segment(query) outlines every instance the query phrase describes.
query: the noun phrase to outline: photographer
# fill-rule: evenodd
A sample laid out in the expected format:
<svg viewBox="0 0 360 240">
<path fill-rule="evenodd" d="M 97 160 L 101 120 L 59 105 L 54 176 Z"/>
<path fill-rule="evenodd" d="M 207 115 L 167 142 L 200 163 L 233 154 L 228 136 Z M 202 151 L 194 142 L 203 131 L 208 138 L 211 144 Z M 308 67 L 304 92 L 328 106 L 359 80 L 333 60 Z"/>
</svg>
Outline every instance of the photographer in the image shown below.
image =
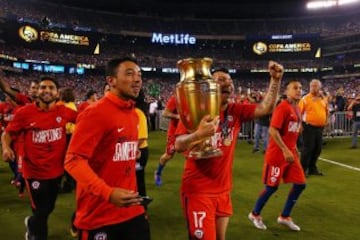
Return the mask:
<svg viewBox="0 0 360 240">
<path fill-rule="evenodd" d="M 360 128 L 360 95 L 359 95 L 351 102 L 347 109 L 348 111 L 352 111 L 353 120 L 352 135 L 352 144 L 351 148 L 353 149 L 357 148 L 357 135 L 358 131 Z"/>
</svg>

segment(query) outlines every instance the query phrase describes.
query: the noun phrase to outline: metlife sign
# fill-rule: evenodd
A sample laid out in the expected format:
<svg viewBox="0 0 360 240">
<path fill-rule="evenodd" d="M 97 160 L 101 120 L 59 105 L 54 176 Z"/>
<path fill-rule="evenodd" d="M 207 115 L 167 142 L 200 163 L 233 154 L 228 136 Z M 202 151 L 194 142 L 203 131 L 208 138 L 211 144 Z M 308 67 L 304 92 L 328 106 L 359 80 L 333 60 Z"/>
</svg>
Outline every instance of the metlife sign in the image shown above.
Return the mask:
<svg viewBox="0 0 360 240">
<path fill-rule="evenodd" d="M 165 45 L 165 44 L 174 45 L 195 45 L 196 43 L 196 39 L 195 37 L 190 35 L 191 34 L 182 34 L 184 33 L 178 34 L 169 34 L 157 33 L 153 33 L 152 35 L 151 42 L 154 43 Z"/>
</svg>

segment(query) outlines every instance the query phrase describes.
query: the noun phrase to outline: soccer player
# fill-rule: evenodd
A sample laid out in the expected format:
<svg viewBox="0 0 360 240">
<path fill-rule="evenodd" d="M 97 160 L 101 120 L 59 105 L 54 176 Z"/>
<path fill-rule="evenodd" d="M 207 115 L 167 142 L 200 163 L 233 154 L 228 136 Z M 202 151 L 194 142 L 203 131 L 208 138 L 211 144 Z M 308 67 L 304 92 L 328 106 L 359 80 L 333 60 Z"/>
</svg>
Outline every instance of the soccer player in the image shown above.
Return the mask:
<svg viewBox="0 0 360 240">
<path fill-rule="evenodd" d="M 1 70 L 0 77 L 0 89 L 1 89 L 9 96 L 19 105 L 24 105 L 33 102 L 37 99 L 37 91 L 39 86 L 39 82 L 36 80 L 32 80 L 28 92 L 29 97 L 24 94 L 14 90 L 5 79 L 3 75 L 3 73 Z"/>
<path fill-rule="evenodd" d="M 15 159 L 9 161 L 9 166 L 12 171 L 15 177 L 11 180 L 11 184 L 14 184 L 18 189 L 19 187 L 19 197 L 24 197 L 25 182 L 22 176 L 21 170 L 20 165 L 21 167 L 21 157 L 19 153 L 19 148 L 21 141 L 20 142 L 17 136 L 13 137 L 12 148 L 15 152 Z M 0 105 L 0 115 L 1 131 L 6 128 L 9 122 L 13 120 L 15 111 L 20 107 L 10 96 L 6 94 L 5 97 L 5 102 L 1 102 Z M 11 87 L 12 91 L 19 93 L 21 91 L 19 90 Z"/>
<path fill-rule="evenodd" d="M 142 85 L 141 70 L 135 60 L 130 58 L 111 59 L 106 66 L 106 80 L 111 89 L 96 103 L 86 108 L 78 117 L 77 124 L 68 149 L 65 162 L 65 169 L 73 176 L 77 183 L 76 199 L 77 203 L 75 225 L 79 230 L 79 239 L 84 240 L 102 239 L 145 240 L 150 239 L 149 224 L 145 217 L 145 208 L 141 205 L 142 200 L 137 192 L 135 166 L 138 153 L 138 117 L 134 109 L 135 104 L 134 100 L 139 94 Z"/>
<path fill-rule="evenodd" d="M 286 183 L 293 183 L 281 215 L 277 218 L 277 222 L 286 226 L 294 231 L 300 231 L 300 227 L 294 223 L 290 216 L 291 211 L 300 195 L 305 188 L 305 176 L 299 159 L 299 155 L 297 149 L 297 140 L 301 126 L 301 118 L 298 103 L 301 98 L 301 94 L 302 86 L 300 82 L 296 80 L 291 80 L 286 85 L 286 93 L 287 99 L 283 100 L 278 104 L 273 113 L 269 129 L 270 139 L 268 148 L 265 155 L 265 162 L 263 170 L 263 177 L 265 187 L 258 198 L 254 208 L 248 215 L 249 220 L 253 222 L 254 226 L 259 229 L 266 230 L 267 228 L 260 215 L 261 211 L 274 192 L 278 189 L 281 179 Z"/>
<path fill-rule="evenodd" d="M 154 178 L 155 184 L 156 186 L 160 186 L 162 185 L 162 181 L 161 177 L 162 171 L 168 161 L 171 160 L 175 153 L 175 133 L 179 120 L 179 116 L 177 112 L 176 105 L 176 96 L 172 95 L 169 99 L 164 110 L 162 114 L 164 118 L 165 117 L 170 119 L 170 120 L 167 132 L 167 138 L 166 149 L 165 151 L 160 158 L 159 163 L 157 169 L 154 174 Z"/>
<path fill-rule="evenodd" d="M 218 240 L 225 240 L 225 237 L 229 219 L 233 212 L 230 194 L 232 186 L 232 168 L 234 156 L 234 151 L 238 134 L 242 123 L 269 114 L 272 110 L 276 100 L 280 86 L 280 82 L 283 75 L 283 66 L 270 60 L 269 65 L 269 70 L 271 79 L 269 89 L 263 101 L 258 104 L 251 104 L 229 103 L 228 100 L 232 92 L 231 88 L 232 80 L 227 70 L 223 69 L 216 70 L 213 74 L 214 79 L 219 83 L 221 90 L 221 107 L 220 116 L 212 119 L 208 116 L 204 117 L 195 132 L 189 134 L 180 120 L 176 133 L 176 138 L 175 147 L 178 152 L 183 152 L 191 149 L 197 146 L 199 141 L 211 137 L 210 141 L 214 147 L 220 148 L 224 155 L 218 157 L 203 159 L 186 158 L 181 187 L 182 205 L 187 222 L 189 235 L 189 239 Z"/>
<path fill-rule="evenodd" d="M 64 106 L 59 106 L 55 104 L 58 94 L 59 85 L 56 80 L 50 77 L 43 77 L 40 82 L 37 95 L 38 99 L 35 103 L 26 105 L 16 111 L 14 118 L 8 125 L 2 137 L 2 141 L 3 159 L 8 160 L 14 159 L 15 155 L 13 150 L 11 149 L 12 135 L 18 135 L 23 134 L 24 138 L 24 148 L 25 152 L 23 162 L 23 173 L 30 196 L 33 215 L 25 218 L 25 222 L 27 229 L 25 239 L 47 239 L 48 229 L 47 220 L 54 208 L 59 189 L 60 180 L 64 170 L 63 164 L 65 155 L 66 147 L 65 124 L 68 122 L 75 122 L 77 113 L 74 111 Z"/>
<path fill-rule="evenodd" d="M 79 105 L 78 107 L 78 111 L 79 113 L 81 112 L 87 107 L 95 103 L 98 99 L 97 92 L 93 90 L 89 90 L 86 95 L 86 100 Z"/>
</svg>

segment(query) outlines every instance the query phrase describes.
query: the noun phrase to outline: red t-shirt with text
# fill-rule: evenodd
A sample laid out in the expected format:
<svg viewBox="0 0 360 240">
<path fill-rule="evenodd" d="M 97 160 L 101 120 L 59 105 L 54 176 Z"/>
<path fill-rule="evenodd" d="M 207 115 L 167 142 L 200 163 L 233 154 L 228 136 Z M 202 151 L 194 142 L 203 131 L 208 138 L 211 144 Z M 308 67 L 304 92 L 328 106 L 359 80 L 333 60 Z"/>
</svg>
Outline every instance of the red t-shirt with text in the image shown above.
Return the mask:
<svg viewBox="0 0 360 240">
<path fill-rule="evenodd" d="M 13 120 L 8 125 L 6 129 L 10 134 L 23 135 L 24 147 L 23 173 L 25 178 L 46 179 L 56 178 L 63 174 L 64 168 L 63 166 L 66 148 L 66 141 L 65 126 L 67 122 L 75 122 L 77 114 L 76 112 L 64 106 L 55 105 L 54 107 L 47 111 L 40 109 L 35 103 L 33 104 L 25 105 L 17 110 Z"/>
<path fill-rule="evenodd" d="M 290 150 L 297 156 L 296 146 L 301 124 L 300 110 L 298 106 L 294 106 L 290 104 L 287 100 L 283 100 L 275 109 L 272 115 L 270 126 L 276 128 L 279 132 L 283 141 Z M 274 165 L 274 163 L 284 162 L 285 160 L 282 151 L 270 135 L 269 141 L 269 145 L 266 151 L 265 159 L 268 164 Z M 298 158 L 294 159 L 298 161 Z"/>
</svg>

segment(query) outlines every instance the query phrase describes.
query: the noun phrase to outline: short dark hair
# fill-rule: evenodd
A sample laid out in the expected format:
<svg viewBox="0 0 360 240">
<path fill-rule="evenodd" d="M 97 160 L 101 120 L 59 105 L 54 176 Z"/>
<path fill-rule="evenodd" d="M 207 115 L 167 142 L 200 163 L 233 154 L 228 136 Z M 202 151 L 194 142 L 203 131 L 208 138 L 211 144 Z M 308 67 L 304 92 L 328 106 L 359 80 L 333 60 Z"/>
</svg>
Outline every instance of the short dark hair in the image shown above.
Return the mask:
<svg viewBox="0 0 360 240">
<path fill-rule="evenodd" d="M 222 72 L 228 74 L 229 74 L 229 70 L 226 68 L 216 68 L 212 70 L 211 73 L 212 74 L 214 74 L 216 72 Z"/>
<path fill-rule="evenodd" d="M 294 82 L 300 82 L 301 84 L 301 81 L 300 80 L 292 79 L 285 82 L 285 88 L 290 84 Z"/>
<path fill-rule="evenodd" d="M 138 64 L 135 58 L 129 57 L 123 57 L 125 58 L 121 58 L 111 59 L 107 64 L 105 70 L 105 75 L 108 76 L 115 76 L 116 74 L 117 69 L 120 64 L 127 61 L 134 62 L 132 63 Z"/>
<path fill-rule="evenodd" d="M 54 77 L 48 76 L 41 76 L 40 79 L 39 83 L 43 82 L 44 81 L 51 81 L 55 84 L 57 89 L 61 88 L 60 87 L 59 83 L 57 81 Z"/>
<path fill-rule="evenodd" d="M 61 92 L 60 99 L 66 103 L 70 102 L 74 102 L 75 100 L 75 96 L 72 88 L 65 88 L 61 90 Z"/>
<path fill-rule="evenodd" d="M 96 91 L 91 89 L 91 90 L 88 91 L 86 95 L 86 100 L 90 99 L 91 97 L 92 96 L 97 93 Z"/>
</svg>

